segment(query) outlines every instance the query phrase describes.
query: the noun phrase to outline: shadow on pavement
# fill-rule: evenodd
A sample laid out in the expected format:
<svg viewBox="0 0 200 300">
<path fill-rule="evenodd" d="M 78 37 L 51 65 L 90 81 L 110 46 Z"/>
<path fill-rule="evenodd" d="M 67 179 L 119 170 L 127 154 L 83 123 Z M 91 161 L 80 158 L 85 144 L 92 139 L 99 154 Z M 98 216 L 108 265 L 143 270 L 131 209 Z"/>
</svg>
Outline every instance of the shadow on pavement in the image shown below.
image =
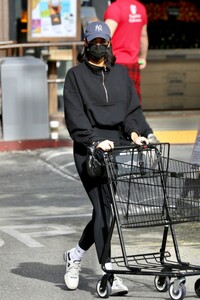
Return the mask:
<svg viewBox="0 0 200 300">
<path fill-rule="evenodd" d="M 23 277 L 31 278 L 43 281 L 50 282 L 54 283 L 56 286 L 63 290 L 68 290 L 66 286 L 65 285 L 63 277 L 65 272 L 65 266 L 63 265 L 49 265 L 38 262 L 28 262 L 26 263 L 20 263 L 18 267 L 11 270 L 12 273 Z M 80 278 L 78 290 L 82 290 L 90 292 L 94 295 L 95 292 L 93 287 L 90 286 L 95 286 L 96 288 L 96 283 L 101 277 L 97 276 L 93 270 L 91 269 L 86 268 L 82 268 L 80 276 Z"/>
</svg>

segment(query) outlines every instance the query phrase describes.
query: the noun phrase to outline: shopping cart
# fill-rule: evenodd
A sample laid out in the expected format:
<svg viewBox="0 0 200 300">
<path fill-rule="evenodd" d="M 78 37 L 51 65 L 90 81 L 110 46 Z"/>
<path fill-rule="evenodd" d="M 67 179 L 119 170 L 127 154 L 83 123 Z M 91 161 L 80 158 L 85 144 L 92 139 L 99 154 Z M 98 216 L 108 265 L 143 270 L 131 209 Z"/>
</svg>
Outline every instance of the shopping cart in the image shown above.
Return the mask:
<svg viewBox="0 0 200 300">
<path fill-rule="evenodd" d="M 112 202 L 111 200 L 112 217 L 107 241 L 105 245 L 102 260 L 102 268 L 105 274 L 97 283 L 96 290 L 100 298 L 108 298 L 111 293 L 111 288 L 115 273 L 116 274 L 153 275 L 155 288 L 160 292 L 164 292 L 168 291 L 171 299 L 179 300 L 184 298 L 186 294 L 185 277 L 200 275 L 200 266 L 181 261 L 179 249 L 174 227 L 174 224 L 189 222 L 200 221 L 200 171 L 199 166 L 168 158 L 170 145 L 166 143 L 153 146 L 139 146 L 117 147 L 113 151 L 104 153 L 104 161 L 107 173 Z M 155 227 L 160 226 L 162 230 L 162 236 L 161 245 L 158 252 L 130 255 L 127 250 L 126 242 L 125 238 L 127 231 L 139 228 Z M 116 230 L 119 240 L 121 255 L 113 256 L 111 258 L 113 269 L 109 270 L 105 268 L 106 258 L 109 252 L 112 238 L 114 230 Z M 172 240 L 173 250 L 175 258 L 166 249 L 169 234 Z M 200 278 L 195 281 L 194 288 L 197 296 L 200 297 Z"/>
</svg>

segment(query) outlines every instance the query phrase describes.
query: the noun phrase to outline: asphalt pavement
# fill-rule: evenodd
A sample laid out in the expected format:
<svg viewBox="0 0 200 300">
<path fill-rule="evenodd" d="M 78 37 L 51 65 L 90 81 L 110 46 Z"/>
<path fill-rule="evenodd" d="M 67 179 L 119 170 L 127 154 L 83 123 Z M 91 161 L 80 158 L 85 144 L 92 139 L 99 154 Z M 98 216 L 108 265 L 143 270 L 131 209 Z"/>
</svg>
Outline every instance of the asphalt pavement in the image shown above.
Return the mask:
<svg viewBox="0 0 200 300">
<path fill-rule="evenodd" d="M 65 267 L 62 256 L 64 250 L 70 249 L 75 246 L 81 234 L 91 215 L 91 206 L 79 179 L 73 161 L 72 148 L 68 147 L 51 148 L 21 151 L 0 152 L 0 159 L 0 246 L 0 300 L 52 300 L 97 299 L 96 284 L 102 275 L 101 269 L 98 263 L 94 247 L 87 252 L 83 260 L 79 288 L 75 291 L 68 291 L 65 286 L 63 278 L 65 271 Z M 119 300 L 126 299 L 157 300 L 170 299 L 169 292 L 159 293 L 154 286 L 154 276 L 139 276 L 130 274 L 126 275 L 121 275 L 130 292 L 125 297 L 114 297 Z M 181 254 L 184 260 L 200 265 L 200 227 L 199 223 L 187 223 L 177 227 L 177 233 Z M 135 229 L 131 235 L 132 241 L 131 251 L 154 251 L 155 247 L 159 252 L 160 246 L 160 233 L 157 228 Z M 190 162 L 194 145 L 172 145 L 170 157 L 176 159 Z M 186 299 L 197 299 L 194 289 L 195 278 L 191 276 L 186 279 Z M 113 247 L 118 248 L 117 241 Z M 171 241 L 169 247 L 173 249 Z"/>
</svg>

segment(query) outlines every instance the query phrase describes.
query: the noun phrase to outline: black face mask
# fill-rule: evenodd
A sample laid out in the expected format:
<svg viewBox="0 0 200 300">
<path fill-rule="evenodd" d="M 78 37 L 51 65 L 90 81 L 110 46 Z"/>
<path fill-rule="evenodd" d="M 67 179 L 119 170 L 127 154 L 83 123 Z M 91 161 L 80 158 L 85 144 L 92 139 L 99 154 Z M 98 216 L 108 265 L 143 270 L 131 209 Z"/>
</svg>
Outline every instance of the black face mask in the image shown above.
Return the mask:
<svg viewBox="0 0 200 300">
<path fill-rule="evenodd" d="M 90 58 L 96 61 L 97 61 L 103 57 L 107 55 L 108 51 L 108 46 L 106 45 L 101 45 L 101 44 L 99 45 L 95 44 L 87 47 L 87 52 Z"/>
</svg>

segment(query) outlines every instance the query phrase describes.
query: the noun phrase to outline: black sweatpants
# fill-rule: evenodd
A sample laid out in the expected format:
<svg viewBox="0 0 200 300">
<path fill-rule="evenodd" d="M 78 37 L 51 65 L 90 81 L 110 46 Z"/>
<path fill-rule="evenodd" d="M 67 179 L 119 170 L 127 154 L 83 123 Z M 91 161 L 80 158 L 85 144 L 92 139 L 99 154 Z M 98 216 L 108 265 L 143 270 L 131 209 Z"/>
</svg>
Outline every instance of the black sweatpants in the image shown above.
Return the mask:
<svg viewBox="0 0 200 300">
<path fill-rule="evenodd" d="M 74 158 L 76 167 L 81 180 L 86 191 L 88 195 L 93 207 L 92 218 L 86 226 L 79 241 L 79 246 L 84 250 L 88 250 L 95 242 L 95 245 L 99 262 L 101 263 L 104 246 L 107 238 L 108 233 L 111 220 L 110 194 L 109 189 L 106 178 L 92 178 L 87 174 L 86 165 L 87 149 L 82 145 L 74 142 Z"/>
</svg>

